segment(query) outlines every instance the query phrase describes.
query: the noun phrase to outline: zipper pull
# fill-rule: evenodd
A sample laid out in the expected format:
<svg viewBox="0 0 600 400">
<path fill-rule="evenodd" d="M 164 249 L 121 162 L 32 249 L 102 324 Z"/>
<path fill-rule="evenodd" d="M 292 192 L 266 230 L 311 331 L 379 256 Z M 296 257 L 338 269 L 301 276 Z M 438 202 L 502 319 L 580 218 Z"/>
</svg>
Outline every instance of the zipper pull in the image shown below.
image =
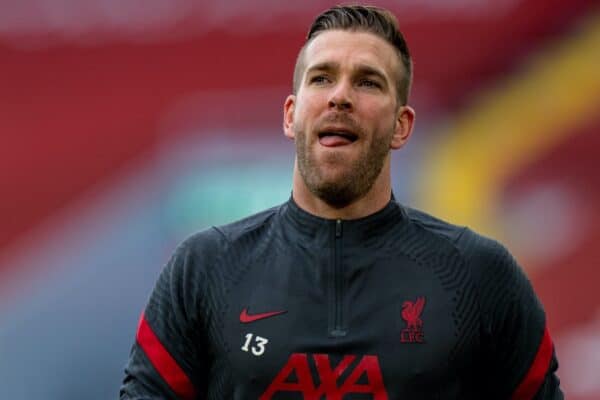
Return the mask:
<svg viewBox="0 0 600 400">
<path fill-rule="evenodd" d="M 337 238 L 341 237 L 342 233 L 342 220 L 338 219 L 336 221 L 335 237 Z"/>
</svg>

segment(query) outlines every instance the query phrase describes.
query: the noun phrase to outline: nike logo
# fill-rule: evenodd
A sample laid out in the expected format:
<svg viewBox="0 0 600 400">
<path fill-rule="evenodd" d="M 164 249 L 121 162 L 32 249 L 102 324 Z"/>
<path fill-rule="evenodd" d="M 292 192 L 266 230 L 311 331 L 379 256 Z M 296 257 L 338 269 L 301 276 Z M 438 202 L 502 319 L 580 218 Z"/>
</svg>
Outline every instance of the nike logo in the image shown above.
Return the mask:
<svg viewBox="0 0 600 400">
<path fill-rule="evenodd" d="M 278 311 L 270 312 L 255 314 L 248 314 L 247 309 L 248 308 L 244 308 L 241 313 L 240 316 L 240 322 L 243 323 L 250 323 L 259 320 L 282 314 L 288 312 L 286 311 Z"/>
</svg>

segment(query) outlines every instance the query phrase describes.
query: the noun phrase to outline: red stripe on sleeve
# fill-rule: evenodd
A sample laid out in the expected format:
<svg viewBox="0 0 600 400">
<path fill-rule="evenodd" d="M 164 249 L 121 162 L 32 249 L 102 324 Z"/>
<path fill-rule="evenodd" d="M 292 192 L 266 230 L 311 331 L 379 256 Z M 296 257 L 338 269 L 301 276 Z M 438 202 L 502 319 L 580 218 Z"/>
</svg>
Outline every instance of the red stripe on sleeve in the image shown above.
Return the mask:
<svg viewBox="0 0 600 400">
<path fill-rule="evenodd" d="M 167 383 L 174 392 L 182 399 L 193 399 L 195 396 L 195 389 L 189 378 L 161 343 L 147 322 L 142 312 L 138 326 L 136 340 L 160 375 Z"/>
<path fill-rule="evenodd" d="M 553 346 L 547 326 L 544 331 L 543 337 L 533 362 L 524 378 L 519 385 L 512 396 L 512 400 L 527 400 L 531 399 L 535 396 L 544 380 L 549 368 L 553 351 Z"/>
</svg>

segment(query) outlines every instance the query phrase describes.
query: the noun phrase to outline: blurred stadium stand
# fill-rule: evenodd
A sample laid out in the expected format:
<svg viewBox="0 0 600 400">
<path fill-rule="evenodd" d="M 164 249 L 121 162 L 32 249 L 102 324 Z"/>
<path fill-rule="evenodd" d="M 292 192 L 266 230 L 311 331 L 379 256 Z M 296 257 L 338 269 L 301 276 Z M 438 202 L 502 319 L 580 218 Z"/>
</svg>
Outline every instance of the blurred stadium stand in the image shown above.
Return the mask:
<svg viewBox="0 0 600 400">
<path fill-rule="evenodd" d="M 282 101 L 290 90 L 294 60 L 312 16 L 335 3 L 315 0 L 293 3 L 276 1 L 170 1 L 33 0 L 20 2 L 0 1 L 0 357 L 0 399 L 115 399 L 139 314 L 159 272 L 175 245 L 190 233 L 214 224 L 221 224 L 284 201 L 290 195 L 293 146 L 281 134 Z M 394 190 L 400 201 L 482 231 L 505 242 L 523 264 L 545 304 L 561 364 L 560 377 L 570 400 L 600 399 L 600 293 L 596 288 L 600 280 L 600 211 L 600 10 L 595 1 L 523 0 L 371 1 L 396 11 L 416 62 L 411 102 L 417 111 L 417 128 L 409 147 L 394 155 Z"/>
</svg>

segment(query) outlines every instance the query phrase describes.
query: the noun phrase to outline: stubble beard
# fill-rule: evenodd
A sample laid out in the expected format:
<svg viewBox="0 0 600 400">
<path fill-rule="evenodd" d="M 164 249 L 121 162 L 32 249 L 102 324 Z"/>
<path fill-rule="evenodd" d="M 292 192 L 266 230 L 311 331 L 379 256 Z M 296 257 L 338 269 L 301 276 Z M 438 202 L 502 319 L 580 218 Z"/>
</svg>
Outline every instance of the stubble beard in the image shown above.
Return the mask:
<svg viewBox="0 0 600 400">
<path fill-rule="evenodd" d="M 296 153 L 298 162 L 298 168 L 301 176 L 311 193 L 332 207 L 339 208 L 345 207 L 364 197 L 370 190 L 381 172 L 387 156 L 390 150 L 391 133 L 384 138 L 374 138 L 369 147 L 354 160 L 347 160 L 343 154 L 335 153 L 329 155 L 327 162 L 338 164 L 348 164 L 344 167 L 345 172 L 340 174 L 335 180 L 329 180 L 325 178 L 323 169 L 328 168 L 323 161 L 320 166 L 315 154 L 309 150 L 310 145 L 307 140 L 305 131 L 301 128 L 295 132 Z"/>
</svg>

